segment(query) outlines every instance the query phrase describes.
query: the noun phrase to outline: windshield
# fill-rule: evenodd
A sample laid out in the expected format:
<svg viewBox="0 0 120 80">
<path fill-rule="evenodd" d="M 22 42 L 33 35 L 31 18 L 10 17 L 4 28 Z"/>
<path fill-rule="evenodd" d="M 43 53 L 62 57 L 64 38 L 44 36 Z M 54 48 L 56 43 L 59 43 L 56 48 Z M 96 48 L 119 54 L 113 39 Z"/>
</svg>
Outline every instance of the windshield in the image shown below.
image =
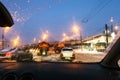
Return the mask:
<svg viewBox="0 0 120 80">
<path fill-rule="evenodd" d="M 73 51 L 73 49 L 62 49 L 62 51 Z"/>
<path fill-rule="evenodd" d="M 52 62 L 81 62 L 85 63 L 94 62 L 99 62 L 103 59 L 106 54 L 105 52 L 104 54 L 105 49 L 110 45 L 115 38 L 116 35 L 119 30 L 120 21 L 119 17 L 120 11 L 119 9 L 120 5 L 119 6 L 120 1 L 118 0 L 64 0 L 10 0 L 12 1 L 6 0 L 0 0 L 6 7 L 9 11 L 11 14 L 14 21 L 14 25 L 12 27 L 8 27 L 6 26 L 5 28 L 1 27 L 0 29 L 1 33 L 0 34 L 1 35 L 0 40 L 0 61 L 3 62 L 13 62 L 30 61 L 41 62 L 45 61 Z M 62 52 L 64 51 L 70 51 L 68 52 Z M 71 49 L 68 48 L 70 47 Z"/>
</svg>

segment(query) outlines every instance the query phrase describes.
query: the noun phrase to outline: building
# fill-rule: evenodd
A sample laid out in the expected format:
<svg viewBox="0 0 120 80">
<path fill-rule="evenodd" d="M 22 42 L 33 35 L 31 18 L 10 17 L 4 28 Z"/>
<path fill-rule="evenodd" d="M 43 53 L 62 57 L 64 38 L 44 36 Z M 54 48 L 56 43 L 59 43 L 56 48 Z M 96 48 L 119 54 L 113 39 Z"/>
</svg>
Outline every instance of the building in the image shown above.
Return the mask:
<svg viewBox="0 0 120 80">
<path fill-rule="evenodd" d="M 107 46 L 112 42 L 114 38 L 113 37 L 109 35 L 110 36 L 106 36 L 101 34 L 97 34 L 97 35 L 92 36 L 83 40 L 82 42 L 90 45 L 88 45 L 89 50 L 103 51 L 104 51 Z"/>
<path fill-rule="evenodd" d="M 66 41 L 63 43 L 68 43 L 72 45 L 72 46 L 76 48 L 80 48 L 85 50 L 94 51 L 104 51 L 107 46 L 113 41 L 115 34 L 114 36 L 112 35 L 108 35 L 108 36 L 101 34 L 96 34 L 98 35 L 91 36 L 82 40 L 83 41 L 79 40 L 74 40 Z"/>
</svg>

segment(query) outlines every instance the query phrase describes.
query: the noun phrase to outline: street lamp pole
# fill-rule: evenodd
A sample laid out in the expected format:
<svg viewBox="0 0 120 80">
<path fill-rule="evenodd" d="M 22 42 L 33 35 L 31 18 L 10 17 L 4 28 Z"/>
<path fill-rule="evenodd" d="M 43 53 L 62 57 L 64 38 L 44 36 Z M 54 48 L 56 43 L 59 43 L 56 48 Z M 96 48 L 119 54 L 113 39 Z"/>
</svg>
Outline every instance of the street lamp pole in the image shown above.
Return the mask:
<svg viewBox="0 0 120 80">
<path fill-rule="evenodd" d="M 110 20 L 111 24 L 111 32 L 114 32 L 113 27 L 113 21 L 114 21 L 112 16 Z"/>
<path fill-rule="evenodd" d="M 82 33 L 80 29 L 80 38 L 81 50 L 82 48 Z"/>
<path fill-rule="evenodd" d="M 80 41 L 82 47 L 82 33 L 80 29 Z"/>
<path fill-rule="evenodd" d="M 4 32 L 4 28 L 2 28 L 2 49 L 4 49 L 4 38 L 5 40 Z"/>
</svg>

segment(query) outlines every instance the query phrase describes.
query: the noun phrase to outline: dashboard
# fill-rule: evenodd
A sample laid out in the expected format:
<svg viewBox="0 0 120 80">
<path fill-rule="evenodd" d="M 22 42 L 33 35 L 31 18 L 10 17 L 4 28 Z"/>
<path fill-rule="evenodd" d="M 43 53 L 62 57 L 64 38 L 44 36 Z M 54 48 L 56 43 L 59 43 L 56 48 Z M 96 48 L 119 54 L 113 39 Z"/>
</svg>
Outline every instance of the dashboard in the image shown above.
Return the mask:
<svg viewBox="0 0 120 80">
<path fill-rule="evenodd" d="M 120 78 L 120 72 L 119 70 L 111 69 L 101 66 L 100 63 L 64 63 L 48 62 L 50 63 L 46 62 L 39 63 L 37 62 L 21 62 L 17 63 L 0 63 L 0 80 L 119 80 Z"/>
</svg>

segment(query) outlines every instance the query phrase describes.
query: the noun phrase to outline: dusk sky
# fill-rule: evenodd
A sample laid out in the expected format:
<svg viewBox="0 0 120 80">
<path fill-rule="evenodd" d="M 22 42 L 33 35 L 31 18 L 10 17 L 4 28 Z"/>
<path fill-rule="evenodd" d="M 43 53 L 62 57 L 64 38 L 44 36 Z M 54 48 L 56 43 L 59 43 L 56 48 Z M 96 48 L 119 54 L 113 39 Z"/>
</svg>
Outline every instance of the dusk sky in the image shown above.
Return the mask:
<svg viewBox="0 0 120 80">
<path fill-rule="evenodd" d="M 73 36 L 73 34 L 71 30 L 73 23 L 76 23 L 80 28 L 82 32 L 82 35 L 85 37 L 93 35 L 100 33 L 104 30 L 104 25 L 106 24 L 111 25 L 110 20 L 112 16 L 113 21 L 113 25 L 117 25 L 120 26 L 120 0 L 0 0 L 7 8 L 10 12 L 14 20 L 14 24 L 11 28 L 11 30 L 5 34 L 6 40 L 7 38 L 11 39 L 17 36 L 20 36 L 21 40 L 21 42 L 27 43 L 31 43 L 35 37 L 37 40 L 41 40 L 41 35 L 46 31 L 48 31 L 49 35 L 49 40 L 61 40 L 62 38 L 62 34 L 65 33 L 69 36 Z"/>
</svg>

